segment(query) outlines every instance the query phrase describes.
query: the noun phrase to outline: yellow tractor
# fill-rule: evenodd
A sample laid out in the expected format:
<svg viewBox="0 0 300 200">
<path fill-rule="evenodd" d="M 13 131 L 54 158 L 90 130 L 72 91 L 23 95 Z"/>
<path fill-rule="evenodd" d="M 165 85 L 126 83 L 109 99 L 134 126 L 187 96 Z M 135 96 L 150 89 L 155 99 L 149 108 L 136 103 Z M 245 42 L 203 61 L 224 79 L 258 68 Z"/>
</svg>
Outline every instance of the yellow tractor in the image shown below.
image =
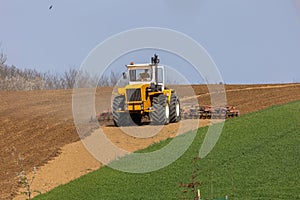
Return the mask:
<svg viewBox="0 0 300 200">
<path fill-rule="evenodd" d="M 137 64 L 131 63 L 127 65 L 128 72 L 123 74 L 123 78 L 128 78 L 130 83 L 123 88 L 118 88 L 118 95 L 114 98 L 112 108 L 113 118 L 115 126 L 141 125 L 143 116 L 149 117 L 153 124 L 164 125 L 180 121 L 180 100 L 175 91 L 171 89 L 166 88 L 164 84 L 164 66 L 159 66 L 159 59 L 156 54 L 151 59 L 151 63 L 143 64 Z"/>
</svg>

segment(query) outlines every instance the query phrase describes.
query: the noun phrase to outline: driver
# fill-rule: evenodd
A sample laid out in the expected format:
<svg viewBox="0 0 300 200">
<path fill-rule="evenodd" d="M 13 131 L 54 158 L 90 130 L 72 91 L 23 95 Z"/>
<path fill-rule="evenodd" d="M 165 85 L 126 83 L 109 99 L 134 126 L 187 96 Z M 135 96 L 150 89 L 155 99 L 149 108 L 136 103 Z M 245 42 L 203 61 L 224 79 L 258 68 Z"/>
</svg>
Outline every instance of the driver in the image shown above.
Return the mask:
<svg viewBox="0 0 300 200">
<path fill-rule="evenodd" d="M 149 71 L 149 69 L 145 69 L 145 71 L 144 72 L 139 74 L 141 80 L 146 81 L 150 81 L 150 75 L 148 71 Z"/>
</svg>

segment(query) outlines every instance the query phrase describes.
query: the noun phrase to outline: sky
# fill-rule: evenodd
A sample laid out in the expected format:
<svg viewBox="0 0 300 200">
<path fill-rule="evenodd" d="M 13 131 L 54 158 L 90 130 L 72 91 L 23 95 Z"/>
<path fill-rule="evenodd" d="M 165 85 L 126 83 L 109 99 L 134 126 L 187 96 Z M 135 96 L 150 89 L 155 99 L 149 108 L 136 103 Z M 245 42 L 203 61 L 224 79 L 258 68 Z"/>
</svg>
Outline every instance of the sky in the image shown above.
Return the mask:
<svg viewBox="0 0 300 200">
<path fill-rule="evenodd" d="M 27 68 L 36 69 L 43 72 L 61 72 L 70 68 L 79 68 L 82 63 L 92 49 L 111 36 L 130 29 L 146 27 L 158 27 L 172 29 L 184 33 L 202 45 L 207 51 L 217 66 L 225 83 L 275 83 L 300 82 L 300 0 L 189 0 L 185 1 L 179 0 L 155 0 L 151 1 L 129 0 L 91 0 L 87 1 L 77 0 L 2 0 L 0 8 L 1 29 L 0 34 L 0 48 L 7 56 L 7 64 L 16 66 L 20 68 Z M 198 82 L 191 71 L 185 78 Z M 175 65 L 175 61 L 169 60 L 165 64 L 169 66 Z M 149 63 L 148 53 L 144 60 Z M 124 70 L 124 64 L 120 69 Z M 48 9 L 52 5 L 52 9 Z"/>
</svg>

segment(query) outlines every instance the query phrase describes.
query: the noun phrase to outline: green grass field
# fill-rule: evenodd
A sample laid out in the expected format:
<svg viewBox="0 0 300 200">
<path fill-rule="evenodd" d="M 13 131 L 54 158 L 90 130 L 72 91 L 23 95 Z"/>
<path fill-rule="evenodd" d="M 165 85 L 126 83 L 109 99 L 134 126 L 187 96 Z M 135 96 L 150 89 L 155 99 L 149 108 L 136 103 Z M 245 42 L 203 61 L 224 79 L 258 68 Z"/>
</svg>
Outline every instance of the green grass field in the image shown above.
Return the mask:
<svg viewBox="0 0 300 200">
<path fill-rule="evenodd" d="M 285 199 L 289 200 L 300 199 L 300 101 L 278 106 L 232 119 L 226 121 L 221 137 L 211 153 L 202 160 L 197 160 L 200 169 L 196 178 L 202 184 L 196 187 L 201 189 L 202 199 L 221 198 L 228 194 L 229 199 Z M 121 172 L 105 167 L 55 189 L 46 194 L 40 195 L 35 199 L 129 199 L 174 199 L 193 198 L 192 192 L 183 193 L 184 188 L 178 186 L 182 183 L 191 183 L 191 174 L 194 169 L 192 161 L 198 153 L 208 127 L 198 130 L 196 138 L 184 155 L 167 167 L 155 172 L 143 174 L 133 174 Z M 160 148 L 169 141 L 163 141 L 142 151 L 153 151 Z"/>
</svg>

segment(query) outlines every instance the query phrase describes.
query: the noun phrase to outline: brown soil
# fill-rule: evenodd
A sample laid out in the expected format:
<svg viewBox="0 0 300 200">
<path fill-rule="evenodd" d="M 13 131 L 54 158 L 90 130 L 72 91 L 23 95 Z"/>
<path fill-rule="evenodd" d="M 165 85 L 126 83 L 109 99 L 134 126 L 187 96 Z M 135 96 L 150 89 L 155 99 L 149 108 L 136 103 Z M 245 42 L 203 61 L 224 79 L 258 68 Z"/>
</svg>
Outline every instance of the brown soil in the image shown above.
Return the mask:
<svg viewBox="0 0 300 200">
<path fill-rule="evenodd" d="M 20 92 L 0 92 L 0 119 L 1 123 L 0 130 L 0 134 L 1 138 L 0 143 L 0 199 L 10 199 L 14 197 L 18 191 L 18 187 L 16 174 L 19 170 L 19 166 L 16 162 L 18 159 L 16 152 L 22 156 L 24 165 L 26 171 L 32 171 L 33 166 L 38 167 L 38 173 L 34 184 L 43 185 L 42 191 L 48 190 L 60 184 L 63 184 L 86 173 L 99 167 L 100 163 L 94 160 L 81 145 L 73 122 L 72 111 L 72 90 L 66 90 L 64 91 L 42 91 Z M 228 104 L 236 106 L 244 114 L 263 109 L 270 106 L 297 100 L 300 100 L 300 84 L 285 84 L 283 85 L 226 85 L 226 92 Z M 159 134 L 142 141 L 130 136 L 125 136 L 121 140 L 116 127 L 104 127 L 106 135 L 119 146 L 130 151 L 145 147 L 153 143 L 173 135 L 172 130 L 176 129 L 177 124 L 171 124 L 162 130 Z M 100 112 L 110 107 L 110 99 L 112 88 L 102 88 L 97 90 L 96 99 L 96 110 Z M 206 86 L 196 84 L 193 88 L 201 104 L 210 104 L 210 97 Z M 181 97 L 190 96 L 186 92 L 185 86 L 179 86 L 175 88 Z M 51 163 L 55 163 L 51 167 Z"/>
</svg>

